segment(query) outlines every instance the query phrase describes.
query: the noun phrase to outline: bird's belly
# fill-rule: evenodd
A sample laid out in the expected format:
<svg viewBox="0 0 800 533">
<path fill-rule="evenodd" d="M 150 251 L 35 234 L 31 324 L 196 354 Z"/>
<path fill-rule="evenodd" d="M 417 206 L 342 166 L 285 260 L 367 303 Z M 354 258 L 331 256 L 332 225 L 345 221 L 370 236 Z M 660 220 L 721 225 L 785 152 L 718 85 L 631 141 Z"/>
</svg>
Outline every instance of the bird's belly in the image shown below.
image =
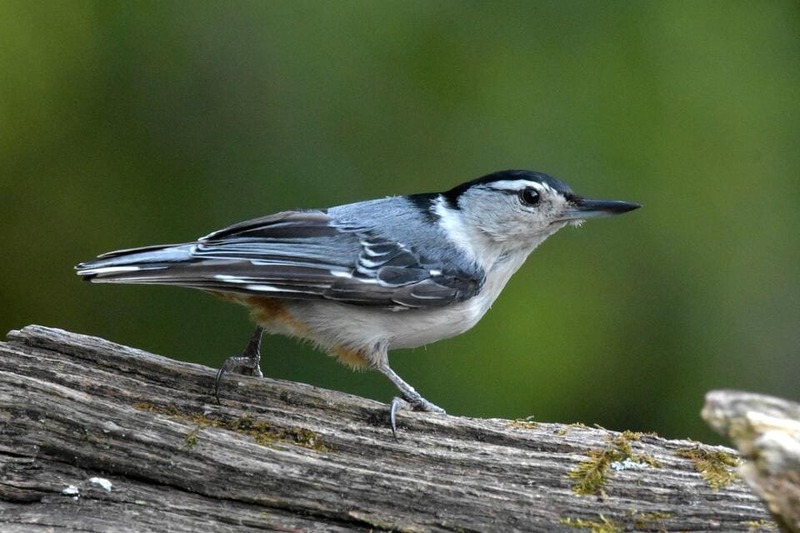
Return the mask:
<svg viewBox="0 0 800 533">
<path fill-rule="evenodd" d="M 469 301 L 441 309 L 401 312 L 394 314 L 409 315 L 407 318 L 403 316 L 386 319 L 390 323 L 386 326 L 393 333 L 389 348 L 414 348 L 458 335 L 469 330 L 482 318 L 486 310 L 475 304 L 476 302 Z"/>
<path fill-rule="evenodd" d="M 388 349 L 417 347 L 460 334 L 472 328 L 486 312 L 488 305 L 484 305 L 480 298 L 473 299 L 446 307 L 431 309 L 404 309 L 396 311 L 347 305 L 332 302 L 308 301 L 285 302 L 286 308 L 293 317 L 304 323 L 306 335 L 295 335 L 307 338 L 326 348 L 347 347 L 353 349 L 382 346 Z"/>
</svg>

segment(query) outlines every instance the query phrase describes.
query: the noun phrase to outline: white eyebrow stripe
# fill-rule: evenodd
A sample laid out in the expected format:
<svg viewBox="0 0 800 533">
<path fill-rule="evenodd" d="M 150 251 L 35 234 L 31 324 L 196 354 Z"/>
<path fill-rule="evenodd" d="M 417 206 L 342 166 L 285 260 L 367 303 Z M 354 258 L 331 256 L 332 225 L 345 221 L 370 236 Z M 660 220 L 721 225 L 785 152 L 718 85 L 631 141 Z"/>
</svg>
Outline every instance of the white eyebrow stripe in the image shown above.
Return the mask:
<svg viewBox="0 0 800 533">
<path fill-rule="evenodd" d="M 551 187 L 546 184 L 527 180 L 502 180 L 487 184 L 487 187 L 499 190 L 518 191 L 528 188 L 534 188 L 541 192 L 546 190 L 553 191 Z"/>
</svg>

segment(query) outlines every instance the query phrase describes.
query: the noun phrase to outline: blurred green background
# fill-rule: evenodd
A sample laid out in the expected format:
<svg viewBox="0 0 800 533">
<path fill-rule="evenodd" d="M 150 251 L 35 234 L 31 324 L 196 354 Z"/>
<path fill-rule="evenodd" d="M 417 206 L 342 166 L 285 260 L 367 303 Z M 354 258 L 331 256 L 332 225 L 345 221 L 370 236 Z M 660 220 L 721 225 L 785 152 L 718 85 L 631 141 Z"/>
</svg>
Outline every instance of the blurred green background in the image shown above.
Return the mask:
<svg viewBox="0 0 800 533">
<path fill-rule="evenodd" d="M 698 416 L 706 390 L 737 387 L 797 399 L 800 358 L 800 5 L 795 1 L 745 2 L 444 2 L 386 1 L 330 2 L 120 2 L 108 1 L 0 2 L 0 180 L 3 256 L 0 266 L 0 331 L 38 323 L 101 336 L 169 356 L 214 366 L 243 347 L 252 329 L 244 310 L 195 291 L 158 287 L 93 286 L 79 282 L 72 265 L 113 249 L 192 239 L 239 220 L 295 207 L 321 207 L 387 195 L 440 190 L 498 169 L 531 168 L 557 175 L 586 196 L 641 202 L 644 209 L 613 220 L 592 221 L 579 230 L 566 229 L 541 247 L 511 282 L 485 319 L 468 334 L 416 350 L 394 352 L 391 359 L 397 372 L 450 414 L 584 423 L 716 441 Z M 354 373 L 292 339 L 268 338 L 263 365 L 266 374 L 389 401 L 394 389 L 379 373 Z"/>
</svg>

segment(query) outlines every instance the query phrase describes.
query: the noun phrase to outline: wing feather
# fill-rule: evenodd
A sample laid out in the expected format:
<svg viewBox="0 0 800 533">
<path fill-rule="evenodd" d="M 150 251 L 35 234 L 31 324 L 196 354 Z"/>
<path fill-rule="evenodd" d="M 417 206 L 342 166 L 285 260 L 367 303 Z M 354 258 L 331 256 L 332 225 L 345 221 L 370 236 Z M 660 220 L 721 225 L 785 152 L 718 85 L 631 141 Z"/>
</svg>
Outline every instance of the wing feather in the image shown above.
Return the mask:
<svg viewBox="0 0 800 533">
<path fill-rule="evenodd" d="M 109 253 L 91 262 L 78 265 L 78 274 L 97 282 L 142 283 L 176 285 L 220 292 L 229 292 L 294 299 L 325 299 L 344 303 L 395 309 L 440 307 L 465 300 L 475 295 L 482 282 L 483 272 L 469 273 L 432 264 L 424 255 L 366 226 L 338 224 L 324 211 L 290 211 L 239 223 L 210 234 L 194 243 L 164 247 L 150 247 Z"/>
</svg>

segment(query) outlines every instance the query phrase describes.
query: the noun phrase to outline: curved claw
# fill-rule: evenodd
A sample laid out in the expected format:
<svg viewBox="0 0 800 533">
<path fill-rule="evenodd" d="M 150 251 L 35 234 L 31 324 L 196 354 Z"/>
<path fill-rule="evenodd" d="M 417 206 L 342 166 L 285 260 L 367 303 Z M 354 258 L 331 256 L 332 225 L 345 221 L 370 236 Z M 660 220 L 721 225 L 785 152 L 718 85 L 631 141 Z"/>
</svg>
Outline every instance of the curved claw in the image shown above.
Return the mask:
<svg viewBox="0 0 800 533">
<path fill-rule="evenodd" d="M 221 379 L 225 373 L 237 371 L 245 375 L 250 375 L 256 377 L 264 377 L 260 367 L 260 342 L 264 331 L 263 327 L 258 326 L 249 341 L 247 346 L 241 355 L 229 357 L 225 360 L 216 373 L 214 381 L 214 395 L 218 404 L 220 403 L 219 392 Z"/>
<path fill-rule="evenodd" d="M 222 404 L 220 400 L 219 395 L 220 382 L 222 377 L 226 371 L 224 363 L 217 371 L 214 380 L 214 396 L 218 404 Z"/>
<path fill-rule="evenodd" d="M 393 398 L 390 409 L 390 422 L 393 435 L 396 440 L 396 413 L 401 409 L 410 407 L 414 410 L 419 411 L 425 411 L 446 414 L 445 410 L 428 401 L 418 393 L 415 389 L 396 374 L 389 366 L 387 360 L 383 360 L 375 363 L 374 368 L 386 376 L 400 391 L 402 398 L 397 397 Z"/>
<path fill-rule="evenodd" d="M 441 414 L 446 414 L 446 411 L 418 395 L 418 398 L 410 399 L 405 399 L 398 397 L 394 397 L 390 405 L 390 425 L 393 437 L 397 440 L 396 425 L 396 415 L 399 410 L 406 409 L 412 409 L 416 411 L 423 411 Z"/>
<path fill-rule="evenodd" d="M 396 426 L 396 414 L 398 410 L 404 409 L 410 407 L 409 403 L 405 400 L 399 397 L 394 397 L 390 405 L 390 424 L 392 432 L 393 438 L 397 441 Z"/>
</svg>

